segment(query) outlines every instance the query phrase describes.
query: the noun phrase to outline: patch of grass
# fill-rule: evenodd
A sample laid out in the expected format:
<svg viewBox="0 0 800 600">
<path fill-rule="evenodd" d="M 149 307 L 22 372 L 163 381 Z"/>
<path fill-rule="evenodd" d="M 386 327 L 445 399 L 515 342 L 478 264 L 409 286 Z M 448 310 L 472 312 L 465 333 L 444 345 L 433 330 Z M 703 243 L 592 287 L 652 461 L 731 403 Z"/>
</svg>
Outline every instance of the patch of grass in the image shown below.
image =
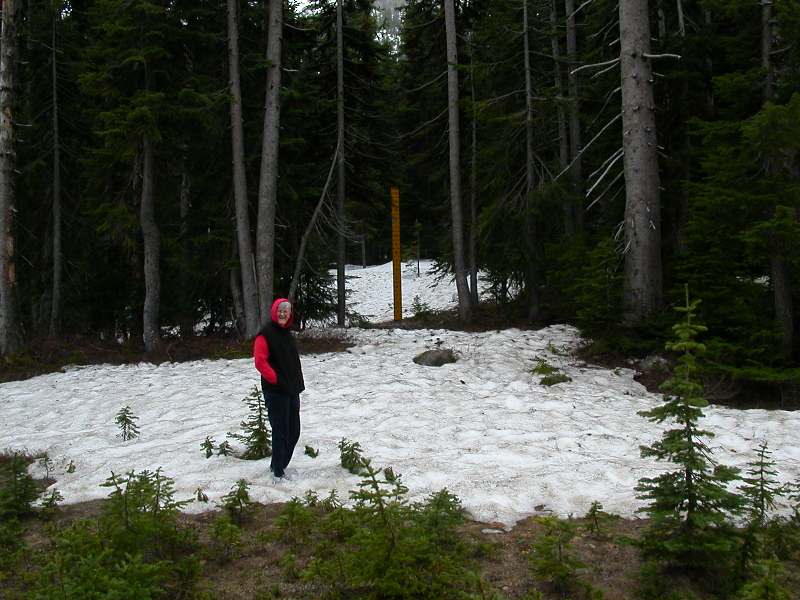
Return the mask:
<svg viewBox="0 0 800 600">
<path fill-rule="evenodd" d="M 557 385 L 555 384 L 573 381 L 570 377 L 563 373 L 556 367 L 550 364 L 545 359 L 538 358 L 534 360 L 536 363 L 532 369 L 533 374 L 542 376 L 539 382 L 541 385 L 548 386 Z"/>
<path fill-rule="evenodd" d="M 549 364 L 545 359 L 537 358 L 535 360 L 535 364 L 531 373 L 544 376 L 552 375 L 559 372 L 558 368 L 555 367 Z"/>
<path fill-rule="evenodd" d="M 561 372 L 550 375 L 548 375 L 542 378 L 539 383 L 545 386 L 552 386 L 558 384 L 572 381 L 572 378 Z"/>
</svg>

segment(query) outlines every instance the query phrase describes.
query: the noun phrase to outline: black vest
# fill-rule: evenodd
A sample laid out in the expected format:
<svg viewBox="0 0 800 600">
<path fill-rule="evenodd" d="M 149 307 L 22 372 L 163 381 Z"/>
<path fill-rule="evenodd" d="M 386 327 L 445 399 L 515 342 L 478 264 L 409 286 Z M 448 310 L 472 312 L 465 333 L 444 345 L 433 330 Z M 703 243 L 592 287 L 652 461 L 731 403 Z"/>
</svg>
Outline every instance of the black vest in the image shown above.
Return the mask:
<svg viewBox="0 0 800 600">
<path fill-rule="evenodd" d="M 268 362 L 277 374 L 277 384 L 271 384 L 262 377 L 263 389 L 291 395 L 298 395 L 305 389 L 299 354 L 293 336 L 289 330 L 271 322 L 264 327 L 259 334 L 265 337 L 268 347 Z"/>
</svg>

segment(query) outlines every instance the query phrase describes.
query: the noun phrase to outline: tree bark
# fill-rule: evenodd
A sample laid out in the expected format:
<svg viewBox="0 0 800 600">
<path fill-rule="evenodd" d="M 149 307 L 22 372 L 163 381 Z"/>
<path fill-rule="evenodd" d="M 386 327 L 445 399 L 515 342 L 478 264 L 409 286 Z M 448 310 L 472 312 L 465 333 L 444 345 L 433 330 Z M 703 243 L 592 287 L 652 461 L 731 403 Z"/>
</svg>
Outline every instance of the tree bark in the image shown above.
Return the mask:
<svg viewBox="0 0 800 600">
<path fill-rule="evenodd" d="M 570 176 L 575 194 L 577 199 L 574 208 L 575 231 L 581 232 L 583 228 L 583 204 L 582 200 L 584 193 L 581 152 L 582 148 L 582 137 L 580 123 L 580 106 L 577 73 L 573 72 L 577 65 L 577 34 L 575 18 L 574 0 L 565 0 L 565 10 L 567 14 L 567 33 L 566 37 L 567 57 L 569 66 L 568 75 L 568 88 L 570 100 L 569 105 L 569 125 L 571 157 L 572 165 L 570 171 Z"/>
<path fill-rule="evenodd" d="M 59 110 L 57 76 L 57 24 L 60 17 L 58 11 L 53 11 L 51 59 L 52 63 L 53 115 L 53 202 L 52 206 L 53 228 L 53 264 L 51 305 L 49 331 L 49 335 L 53 337 L 59 334 L 61 315 L 62 260 L 62 237 L 60 149 Z"/>
<path fill-rule="evenodd" d="M 529 250 L 527 284 L 529 294 L 528 317 L 530 321 L 538 318 L 540 309 L 539 305 L 538 286 L 535 257 L 536 239 L 536 222 L 532 205 L 534 188 L 536 184 L 533 133 L 533 92 L 530 62 L 528 7 L 528 0 L 523 0 L 523 46 L 525 78 L 526 118 L 526 177 L 525 200 L 526 245 Z"/>
<path fill-rule="evenodd" d="M 245 312 L 240 281 L 241 270 L 231 266 L 229 270 L 229 284 L 233 306 L 234 314 L 234 325 L 238 333 L 249 337 L 246 331 L 245 318 Z M 234 237 L 232 250 L 233 260 L 238 256 L 237 241 Z"/>
<path fill-rule="evenodd" d="M 189 273 L 189 267 L 191 260 L 191 252 L 189 236 L 189 217 L 191 206 L 190 196 L 191 188 L 191 182 L 185 157 L 181 165 L 181 180 L 179 200 L 180 220 L 180 239 L 183 267 L 179 275 L 181 283 L 180 330 L 180 334 L 183 339 L 191 338 L 194 334 L 194 323 L 192 305 L 191 283 Z"/>
<path fill-rule="evenodd" d="M 448 107 L 450 191 L 454 266 L 459 308 L 459 316 L 462 322 L 470 321 L 471 302 L 466 279 L 461 191 L 459 102 L 457 38 L 454 0 L 444 0 L 446 36 L 446 47 L 448 67 Z"/>
<path fill-rule="evenodd" d="M 773 299 L 776 323 L 781 334 L 781 342 L 782 354 L 785 360 L 790 361 L 793 353 L 794 339 L 794 319 L 793 296 L 789 264 L 777 241 L 771 243 L 770 274 L 773 287 Z M 773 25 L 773 0 L 761 0 L 762 10 L 761 14 L 762 24 L 761 64 L 766 73 L 764 84 L 764 100 L 766 104 L 774 99 L 775 91 L 775 81 L 774 68 L 771 58 L 771 51 L 775 37 Z M 775 171 L 774 165 L 767 164 L 764 169 L 768 175 L 773 175 Z"/>
<path fill-rule="evenodd" d="M 559 145 L 559 163 L 562 171 L 569 165 L 569 141 L 567 129 L 566 114 L 563 102 L 564 100 L 564 90 L 561 63 L 561 54 L 558 30 L 558 23 L 557 0 L 552 0 L 551 7 L 551 25 L 553 33 L 551 39 L 552 53 L 554 65 L 554 79 L 557 96 L 557 110 Z"/>
<path fill-rule="evenodd" d="M 344 141 L 345 137 L 344 89 L 343 28 L 342 0 L 337 0 L 336 13 L 337 69 L 337 128 L 338 132 L 337 183 L 337 218 L 339 225 L 339 229 L 337 237 L 337 324 L 340 328 L 345 326 L 346 311 L 345 300 L 345 273 L 346 251 L 344 231 L 345 215 L 345 192 L 346 188 L 345 155 Z"/>
<path fill-rule="evenodd" d="M 256 285 L 252 246 L 245 165 L 241 86 L 240 82 L 239 61 L 238 0 L 227 0 L 228 51 L 231 131 L 233 178 L 235 203 L 238 256 L 241 274 L 242 300 L 244 315 L 245 336 L 254 337 L 260 326 L 258 289 Z"/>
<path fill-rule="evenodd" d="M 473 109 L 471 129 L 471 160 L 470 183 L 470 219 L 469 242 L 469 270 L 470 278 L 469 289 L 473 306 L 478 306 L 479 302 L 477 267 L 477 171 L 477 120 L 476 97 L 474 79 L 474 67 L 471 56 L 470 74 L 471 94 Z M 418 270 L 419 268 L 419 233 L 418 235 L 417 249 L 418 255 Z"/>
<path fill-rule="evenodd" d="M 160 298 L 160 234 L 155 217 L 154 196 L 154 161 L 152 143 L 146 135 L 143 140 L 142 177 L 142 183 L 140 213 L 140 222 L 144 243 L 144 263 L 145 297 L 143 311 L 143 339 L 146 351 L 151 352 L 157 350 L 160 341 L 159 320 Z"/>
<path fill-rule="evenodd" d="M 647 0 L 620 0 L 619 8 L 620 22 L 620 61 L 622 85 L 622 105 L 624 172 L 626 188 L 625 231 L 626 248 L 623 292 L 624 320 L 632 324 L 641 321 L 660 309 L 662 304 L 661 215 L 652 66 L 646 56 L 650 51 L 650 32 Z"/>
<path fill-rule="evenodd" d="M 16 162 L 14 114 L 16 102 L 15 93 L 15 65 L 17 58 L 16 0 L 5 0 L 2 7 L 2 28 L 0 32 L 0 356 L 11 354 L 19 348 L 20 344 L 19 326 L 16 305 L 16 282 L 13 223 L 15 198 L 15 174 Z"/>
<path fill-rule="evenodd" d="M 277 198 L 280 110 L 281 61 L 283 16 L 282 0 L 269 0 L 266 85 L 261 164 L 259 188 L 259 203 L 257 233 L 257 265 L 260 312 L 263 319 L 269 318 L 274 282 L 275 215 Z"/>
<path fill-rule="evenodd" d="M 554 66 L 554 80 L 557 97 L 556 102 L 559 145 L 559 159 L 560 171 L 564 171 L 569 164 L 569 136 L 567 128 L 566 111 L 564 105 L 564 90 L 562 74 L 558 22 L 557 0 L 551 0 L 550 20 L 552 29 L 551 43 Z M 564 213 L 564 223 L 565 233 L 569 236 L 573 235 L 575 231 L 572 201 L 564 203 L 563 209 Z"/>
</svg>

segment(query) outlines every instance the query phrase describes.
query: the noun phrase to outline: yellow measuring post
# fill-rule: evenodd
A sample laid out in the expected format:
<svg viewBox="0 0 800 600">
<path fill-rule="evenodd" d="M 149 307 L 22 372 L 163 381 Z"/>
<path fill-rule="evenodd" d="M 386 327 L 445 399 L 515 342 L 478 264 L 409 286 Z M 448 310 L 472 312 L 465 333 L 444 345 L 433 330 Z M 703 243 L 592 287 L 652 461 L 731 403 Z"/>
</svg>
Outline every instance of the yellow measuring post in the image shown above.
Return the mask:
<svg viewBox="0 0 800 600">
<path fill-rule="evenodd" d="M 398 321 L 402 320 L 402 300 L 401 277 L 401 260 L 400 237 L 400 220 L 399 203 L 400 197 L 398 187 L 394 186 L 390 187 L 391 200 L 392 222 L 392 248 L 393 270 L 393 288 L 394 310 L 394 320 Z"/>
</svg>

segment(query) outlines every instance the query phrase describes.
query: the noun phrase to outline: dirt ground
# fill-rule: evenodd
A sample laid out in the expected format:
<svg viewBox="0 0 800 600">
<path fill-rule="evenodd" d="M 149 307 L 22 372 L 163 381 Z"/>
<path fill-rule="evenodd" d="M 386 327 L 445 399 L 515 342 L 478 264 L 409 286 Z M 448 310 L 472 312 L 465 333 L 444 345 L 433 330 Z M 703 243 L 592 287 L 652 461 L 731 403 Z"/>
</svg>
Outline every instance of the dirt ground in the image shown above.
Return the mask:
<svg viewBox="0 0 800 600">
<path fill-rule="evenodd" d="M 311 558 L 307 548 L 292 545 L 281 539 L 275 521 L 283 508 L 282 504 L 258 505 L 244 522 L 241 543 L 230 558 L 222 559 L 214 549 L 211 534 L 214 522 L 222 513 L 217 511 L 181 516 L 182 525 L 192 528 L 203 546 L 204 565 L 201 586 L 219 600 L 251 600 L 261 598 L 288 598 L 311 600 L 319 597 L 319 591 L 300 577 L 300 572 Z M 500 525 L 467 521 L 460 530 L 471 542 L 480 572 L 491 590 L 510 600 L 524 598 L 534 590 L 540 590 L 549 600 L 563 597 L 546 583 L 535 581 L 531 572 L 529 556 L 532 544 L 542 532 L 542 526 L 534 517 L 519 522 L 511 531 L 505 531 Z M 602 525 L 599 534 L 590 533 L 587 521 L 575 520 L 578 532 L 568 548 L 585 566 L 578 568 L 578 578 L 603 592 L 603 600 L 634 600 L 639 563 L 636 549 L 625 540 L 636 538 L 645 523 L 640 520 L 613 519 Z M 102 508 L 102 500 L 61 507 L 53 520 L 56 525 L 63 526 L 77 519 L 98 517 Z M 47 544 L 47 530 L 54 524 L 32 519 L 26 530 L 27 543 L 34 548 Z M 294 566 L 288 566 L 284 560 L 287 554 L 295 555 L 296 559 Z"/>
</svg>

